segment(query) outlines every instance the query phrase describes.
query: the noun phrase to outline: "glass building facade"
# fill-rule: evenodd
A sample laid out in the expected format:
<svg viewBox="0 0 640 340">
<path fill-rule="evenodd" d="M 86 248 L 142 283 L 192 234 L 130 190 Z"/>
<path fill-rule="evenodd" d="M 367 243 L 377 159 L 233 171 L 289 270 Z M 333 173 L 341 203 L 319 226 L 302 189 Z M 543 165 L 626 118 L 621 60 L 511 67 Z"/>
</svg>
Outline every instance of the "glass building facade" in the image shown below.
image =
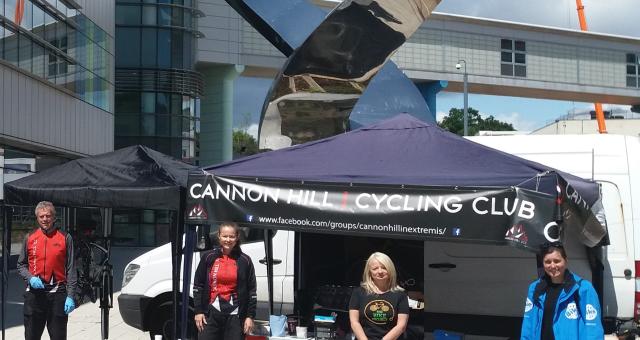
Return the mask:
<svg viewBox="0 0 640 340">
<path fill-rule="evenodd" d="M 200 125 L 199 98 L 202 94 L 203 84 L 202 76 L 194 71 L 195 55 L 195 39 L 202 35 L 195 29 L 195 20 L 201 12 L 195 9 L 195 0 L 116 0 L 116 36 L 114 134 L 114 149 L 132 145 L 141 144 L 191 164 L 198 164 L 198 140 Z M 148 210 L 113 210 L 113 223 L 114 245 L 127 246 L 155 246 L 168 242 L 169 223 L 171 212 Z"/>
<path fill-rule="evenodd" d="M 626 53 L 626 83 L 627 87 L 640 87 L 640 58 L 639 54 L 631 53 Z"/>
<path fill-rule="evenodd" d="M 202 77 L 194 71 L 195 51 L 195 40 L 201 35 L 195 28 L 195 19 L 199 13 L 195 8 L 194 0 L 116 0 L 116 49 L 115 138 L 114 143 L 116 149 L 131 145 L 142 144 L 192 164 L 198 164 L 197 140 L 199 129 L 199 110 L 198 99 L 202 93 Z"/>
<path fill-rule="evenodd" d="M 113 38 L 79 11 L 72 1 L 56 0 L 0 0 L 0 60 L 5 63 L 68 91 L 72 95 L 90 104 L 109 112 L 113 112 L 112 101 L 114 86 L 113 64 L 114 60 L 113 49 Z"/>
</svg>

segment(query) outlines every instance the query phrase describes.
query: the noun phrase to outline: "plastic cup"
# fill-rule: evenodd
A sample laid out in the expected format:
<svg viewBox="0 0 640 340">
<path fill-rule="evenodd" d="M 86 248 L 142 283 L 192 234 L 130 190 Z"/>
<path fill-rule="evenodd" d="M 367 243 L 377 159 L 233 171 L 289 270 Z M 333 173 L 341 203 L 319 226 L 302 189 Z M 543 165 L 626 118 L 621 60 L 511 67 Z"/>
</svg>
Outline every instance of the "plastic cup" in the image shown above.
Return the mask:
<svg viewBox="0 0 640 340">
<path fill-rule="evenodd" d="M 299 338 L 307 338 L 307 327 L 299 326 L 297 326 L 296 329 L 296 337 Z"/>
</svg>

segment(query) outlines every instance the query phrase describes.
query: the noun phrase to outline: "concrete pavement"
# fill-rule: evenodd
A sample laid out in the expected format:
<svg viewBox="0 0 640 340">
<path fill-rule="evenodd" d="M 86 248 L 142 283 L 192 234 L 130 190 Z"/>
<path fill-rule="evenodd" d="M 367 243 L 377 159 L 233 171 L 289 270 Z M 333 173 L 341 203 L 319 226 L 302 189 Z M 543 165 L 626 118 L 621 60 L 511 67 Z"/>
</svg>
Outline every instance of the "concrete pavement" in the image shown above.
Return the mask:
<svg viewBox="0 0 640 340">
<path fill-rule="evenodd" d="M 122 280 L 122 275 L 124 267 L 130 260 L 152 248 L 113 247 L 112 250 L 111 261 L 114 267 L 114 307 L 110 310 L 109 321 L 109 339 L 128 340 L 150 340 L 149 333 L 138 330 L 125 324 L 120 315 L 117 302 Z M 15 270 L 11 270 L 8 277 L 8 283 L 5 325 L 5 340 L 13 340 L 24 339 L 23 312 L 23 297 L 25 284 Z M 85 303 L 72 312 L 69 317 L 68 326 L 68 340 L 101 340 L 101 323 L 99 303 Z M 46 328 L 41 339 L 50 340 Z"/>
<path fill-rule="evenodd" d="M 109 339 L 126 340 L 146 340 L 150 339 L 149 333 L 138 330 L 125 324 L 120 316 L 117 303 L 124 267 L 129 261 L 150 248 L 133 248 L 121 247 L 112 252 L 112 257 L 114 268 L 114 306 L 110 311 L 109 324 Z M 8 278 L 8 286 L 5 322 L 6 322 L 5 340 L 11 340 L 24 339 L 23 314 L 23 295 L 25 287 L 25 283 L 18 275 L 16 271 L 12 269 Z M 69 318 L 68 329 L 68 340 L 101 340 L 100 321 L 100 311 L 98 303 L 85 303 L 72 312 Z M 467 335 L 464 339 L 473 340 L 495 340 L 496 338 L 473 336 Z M 45 329 L 42 340 L 50 340 L 47 331 Z M 604 338 L 610 340 L 618 339 L 613 335 L 608 335 Z M 425 334 L 425 340 L 434 338 L 430 333 Z"/>
<path fill-rule="evenodd" d="M 99 303 L 85 303 L 72 312 L 69 317 L 68 326 L 68 340 L 96 340 L 101 339 L 101 321 Z M 6 321 L 5 340 L 11 340 L 24 339 L 23 312 L 23 298 L 24 284 L 15 271 L 12 271 L 9 276 L 9 289 L 7 299 L 6 312 L 7 310 Z M 125 324 L 120 315 L 117 303 L 117 297 L 120 292 L 114 292 L 114 305 L 109 314 L 109 339 L 128 340 L 150 340 L 149 333 L 138 330 Z M 46 328 L 41 339 L 46 340 L 50 340 Z"/>
</svg>

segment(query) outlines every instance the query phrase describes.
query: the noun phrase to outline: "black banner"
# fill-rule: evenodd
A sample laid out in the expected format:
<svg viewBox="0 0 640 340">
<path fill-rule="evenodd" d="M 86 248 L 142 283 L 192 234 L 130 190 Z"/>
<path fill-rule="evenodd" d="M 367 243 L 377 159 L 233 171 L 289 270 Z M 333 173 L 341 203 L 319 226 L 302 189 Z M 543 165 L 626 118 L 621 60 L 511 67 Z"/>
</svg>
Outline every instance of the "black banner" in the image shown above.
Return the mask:
<svg viewBox="0 0 640 340">
<path fill-rule="evenodd" d="M 386 185 L 347 185 L 336 183 L 316 183 L 261 181 L 204 175 L 189 177 L 186 220 L 189 224 L 214 224 L 223 221 L 234 221 L 254 227 L 287 229 L 304 232 L 338 233 L 353 234 L 365 236 L 489 243 L 505 243 L 536 250 L 541 243 L 556 240 L 559 232 L 555 219 L 557 215 L 556 199 L 546 194 L 515 188 L 480 188 L 405 187 Z"/>
</svg>

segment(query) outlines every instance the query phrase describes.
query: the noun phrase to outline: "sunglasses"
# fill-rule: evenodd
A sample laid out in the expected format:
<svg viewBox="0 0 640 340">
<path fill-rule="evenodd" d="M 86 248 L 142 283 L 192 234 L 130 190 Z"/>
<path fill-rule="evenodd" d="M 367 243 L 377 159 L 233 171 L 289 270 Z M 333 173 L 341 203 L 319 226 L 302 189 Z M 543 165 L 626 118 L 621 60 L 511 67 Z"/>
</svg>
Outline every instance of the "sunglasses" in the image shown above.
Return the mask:
<svg viewBox="0 0 640 340">
<path fill-rule="evenodd" d="M 560 248 L 564 249 L 563 243 L 559 241 L 554 241 L 556 242 L 547 242 L 543 243 L 540 247 L 542 251 L 547 250 L 550 248 Z"/>
</svg>

